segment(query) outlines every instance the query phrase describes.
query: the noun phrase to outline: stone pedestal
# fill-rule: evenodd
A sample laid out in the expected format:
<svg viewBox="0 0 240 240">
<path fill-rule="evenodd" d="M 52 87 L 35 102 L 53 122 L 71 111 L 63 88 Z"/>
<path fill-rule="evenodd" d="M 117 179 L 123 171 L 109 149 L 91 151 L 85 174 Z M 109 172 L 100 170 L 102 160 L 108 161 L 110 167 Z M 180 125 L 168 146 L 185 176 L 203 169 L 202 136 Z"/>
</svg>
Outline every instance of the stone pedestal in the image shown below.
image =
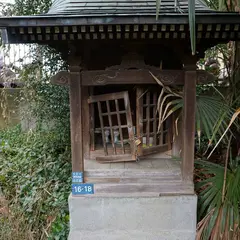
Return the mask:
<svg viewBox="0 0 240 240">
<path fill-rule="evenodd" d="M 185 195 L 150 197 L 127 197 L 95 196 L 73 197 L 71 194 L 69 198 L 70 218 L 70 229 L 69 240 L 195 240 L 196 224 L 196 219 L 197 197 L 194 195 Z"/>
</svg>

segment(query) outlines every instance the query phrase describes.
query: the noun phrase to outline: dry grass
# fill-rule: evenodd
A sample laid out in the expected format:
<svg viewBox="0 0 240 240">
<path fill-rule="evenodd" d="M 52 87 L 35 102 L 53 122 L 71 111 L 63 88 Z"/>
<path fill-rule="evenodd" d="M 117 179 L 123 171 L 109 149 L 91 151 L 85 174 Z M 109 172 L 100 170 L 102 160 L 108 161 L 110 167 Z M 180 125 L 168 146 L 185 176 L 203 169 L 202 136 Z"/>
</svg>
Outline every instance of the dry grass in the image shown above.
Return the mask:
<svg viewBox="0 0 240 240">
<path fill-rule="evenodd" d="M 0 240 L 33 240 L 33 233 L 30 231 L 29 226 L 20 212 L 15 209 L 11 211 L 8 207 L 8 203 L 4 197 L 0 197 Z"/>
</svg>

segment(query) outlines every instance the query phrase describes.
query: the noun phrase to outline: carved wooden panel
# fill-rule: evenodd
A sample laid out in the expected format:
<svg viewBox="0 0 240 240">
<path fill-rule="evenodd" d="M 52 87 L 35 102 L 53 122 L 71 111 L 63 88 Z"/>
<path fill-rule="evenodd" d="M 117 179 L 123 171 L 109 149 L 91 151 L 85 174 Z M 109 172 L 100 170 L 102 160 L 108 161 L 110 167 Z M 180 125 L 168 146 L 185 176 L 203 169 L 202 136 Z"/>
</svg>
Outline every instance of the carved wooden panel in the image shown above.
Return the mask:
<svg viewBox="0 0 240 240">
<path fill-rule="evenodd" d="M 59 85 L 69 85 L 70 77 L 70 73 L 66 71 L 61 71 L 59 72 L 51 78 L 51 83 Z"/>
<path fill-rule="evenodd" d="M 82 86 L 96 86 L 114 84 L 157 84 L 153 77 L 151 76 L 150 72 L 159 79 L 161 80 L 164 85 L 184 85 L 184 77 L 185 71 L 181 70 L 161 70 L 154 67 L 147 69 L 135 69 L 105 70 L 83 71 L 81 72 L 82 80 Z M 55 75 L 51 79 L 52 84 L 64 85 L 69 85 L 69 81 L 70 77 L 69 72 L 65 71 L 61 71 Z M 206 84 L 215 80 L 215 77 L 211 74 L 203 70 L 197 70 L 197 84 Z"/>
<path fill-rule="evenodd" d="M 102 70 L 86 71 L 82 71 L 82 84 L 88 86 L 108 85 L 111 84 L 158 84 L 151 75 L 150 72 L 160 80 L 165 85 L 184 85 L 184 77 L 185 71 L 181 70 L 162 70 L 155 68 L 150 68 L 149 70 L 143 69 L 118 70 Z M 203 70 L 197 70 L 197 84 L 205 84 L 214 81 L 215 77 L 211 74 Z"/>
<path fill-rule="evenodd" d="M 82 77 L 83 85 L 90 86 L 106 85 L 113 84 L 158 84 L 151 75 L 149 70 L 141 69 L 132 69 L 130 70 L 106 70 L 82 71 Z M 183 85 L 184 81 L 184 71 L 173 70 L 151 70 L 152 73 L 158 78 L 166 85 Z"/>
</svg>

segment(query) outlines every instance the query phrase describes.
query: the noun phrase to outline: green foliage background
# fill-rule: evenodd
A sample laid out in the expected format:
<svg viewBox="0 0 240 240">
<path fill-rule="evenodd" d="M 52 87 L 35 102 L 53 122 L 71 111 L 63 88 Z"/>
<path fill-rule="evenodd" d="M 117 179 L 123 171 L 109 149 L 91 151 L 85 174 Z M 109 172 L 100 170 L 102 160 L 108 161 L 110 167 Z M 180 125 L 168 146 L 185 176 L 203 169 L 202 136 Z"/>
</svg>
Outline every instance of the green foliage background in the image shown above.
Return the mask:
<svg viewBox="0 0 240 240">
<path fill-rule="evenodd" d="M 10 210 L 8 216 L 0 215 L 0 222 L 1 226 L 0 235 L 0 239 L 9 240 L 15 239 L 22 240 L 34 239 L 65 240 L 67 239 L 69 227 L 69 217 L 67 199 L 70 192 L 71 178 L 69 116 L 69 103 L 68 88 L 52 85 L 49 78 L 58 71 L 66 69 L 66 65 L 55 51 L 46 46 L 32 46 L 31 47 L 31 57 L 34 63 L 23 66 L 23 69 L 13 69 L 18 74 L 20 79 L 24 84 L 20 98 L 15 100 L 28 104 L 23 113 L 23 117 L 35 122 L 36 127 L 30 131 L 24 132 L 20 126 L 0 132 L 0 186 L 4 197 L 7 201 L 7 206 Z M 16 0 L 14 5 L 8 4 L 4 7 L 4 15 L 32 15 L 46 12 L 51 4 L 49 0 L 37 1 L 22 1 Z M 1 206 L 0 200 L 0 208 L 5 206 Z"/>
<path fill-rule="evenodd" d="M 27 229 L 33 238 L 29 237 L 29 239 L 67 239 L 68 229 L 68 222 L 69 218 L 67 201 L 70 190 L 71 182 L 71 167 L 69 146 L 65 145 L 61 142 L 61 136 L 53 131 L 38 130 L 33 132 L 23 133 L 18 125 L 15 128 L 1 132 L 1 155 L 0 178 L 3 193 L 9 201 L 9 207 L 13 214 L 20 212 L 23 217 Z M 1 236 L 0 230 L 0 239 L 6 239 L 6 236 Z M 9 239 L 17 239 L 13 236 L 10 236 Z"/>
</svg>

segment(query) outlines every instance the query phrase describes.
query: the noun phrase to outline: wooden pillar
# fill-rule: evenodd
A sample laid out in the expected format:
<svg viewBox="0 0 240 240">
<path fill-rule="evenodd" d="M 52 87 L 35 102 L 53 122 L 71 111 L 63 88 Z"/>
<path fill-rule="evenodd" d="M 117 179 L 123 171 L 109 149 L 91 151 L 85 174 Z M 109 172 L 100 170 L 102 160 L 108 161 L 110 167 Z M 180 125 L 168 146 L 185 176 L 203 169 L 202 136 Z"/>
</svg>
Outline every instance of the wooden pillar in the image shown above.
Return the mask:
<svg viewBox="0 0 240 240">
<path fill-rule="evenodd" d="M 195 119 L 196 97 L 196 65 L 188 65 L 185 69 L 184 92 L 184 99 L 183 120 L 182 124 L 183 128 L 183 147 L 182 156 L 183 158 L 182 163 L 182 174 L 183 180 L 188 181 L 193 181 L 194 161 L 195 138 Z"/>
<path fill-rule="evenodd" d="M 88 87 L 84 86 L 82 86 L 82 117 L 83 137 L 83 149 L 84 153 L 83 155 L 85 160 L 88 159 L 89 161 L 90 153 L 90 108 L 88 103 L 88 99 L 89 95 Z"/>
<path fill-rule="evenodd" d="M 70 89 L 70 113 L 71 135 L 71 143 L 72 163 L 72 172 L 84 172 L 84 165 L 83 138 L 82 116 L 82 89 L 81 82 L 80 67 L 78 66 L 73 66 L 73 65 L 69 67 L 70 71 L 70 81 L 69 85 Z"/>
</svg>

